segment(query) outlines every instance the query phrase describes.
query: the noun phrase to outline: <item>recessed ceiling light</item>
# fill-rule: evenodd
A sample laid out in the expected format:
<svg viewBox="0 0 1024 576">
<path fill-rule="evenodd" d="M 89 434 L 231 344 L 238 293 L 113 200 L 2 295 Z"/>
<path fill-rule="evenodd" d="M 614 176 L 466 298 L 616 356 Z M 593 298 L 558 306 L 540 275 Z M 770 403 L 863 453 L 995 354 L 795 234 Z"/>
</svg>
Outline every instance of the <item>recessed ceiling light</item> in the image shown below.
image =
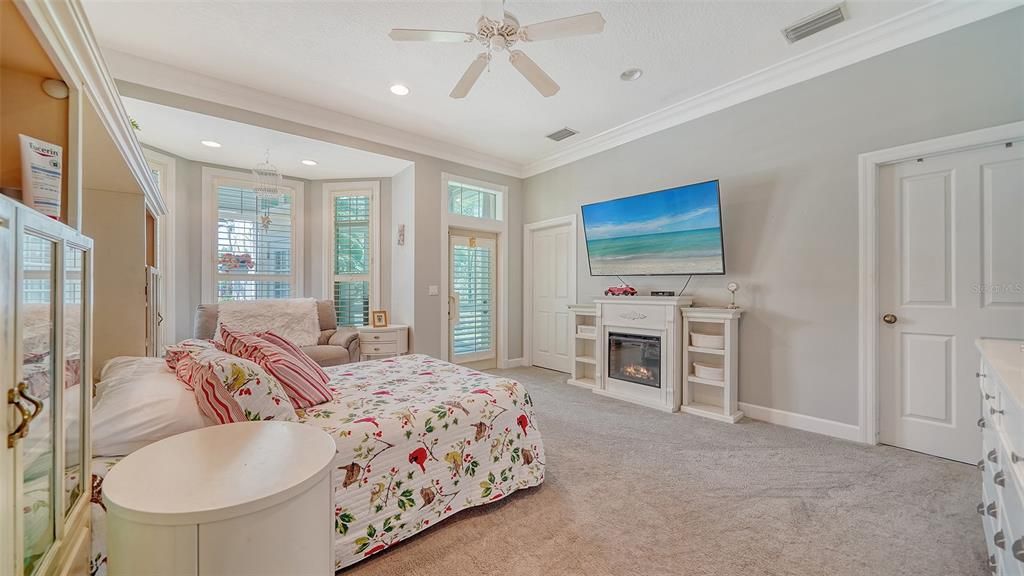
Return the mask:
<svg viewBox="0 0 1024 576">
<path fill-rule="evenodd" d="M 395 84 L 390 87 L 390 91 L 395 95 L 404 96 L 410 93 L 409 88 L 401 84 Z"/>
<path fill-rule="evenodd" d="M 301 164 L 308 166 L 315 166 L 318 164 L 315 160 L 307 159 L 303 159 L 305 160 L 301 160 Z"/>
<path fill-rule="evenodd" d="M 638 68 L 631 68 L 624 71 L 620 74 L 620 79 L 624 81 L 634 81 L 638 79 L 643 75 L 643 71 Z"/>
<path fill-rule="evenodd" d="M 202 140 L 201 143 L 202 145 L 213 148 L 219 148 L 223 146 L 218 142 L 211 140 Z"/>
</svg>

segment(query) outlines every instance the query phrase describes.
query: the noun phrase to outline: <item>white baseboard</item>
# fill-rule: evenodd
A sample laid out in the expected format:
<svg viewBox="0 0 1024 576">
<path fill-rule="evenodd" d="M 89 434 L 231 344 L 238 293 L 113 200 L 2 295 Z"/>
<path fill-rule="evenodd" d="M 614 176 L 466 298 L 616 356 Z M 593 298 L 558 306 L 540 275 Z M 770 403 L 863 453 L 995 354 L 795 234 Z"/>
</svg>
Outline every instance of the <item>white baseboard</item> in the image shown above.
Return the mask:
<svg viewBox="0 0 1024 576">
<path fill-rule="evenodd" d="M 739 407 L 748 417 L 778 425 L 830 436 L 856 442 L 862 442 L 860 427 L 840 422 L 742 402 L 738 402 Z"/>
<path fill-rule="evenodd" d="M 521 367 L 524 365 L 524 358 L 521 357 L 519 358 L 510 359 L 499 362 L 499 369 L 505 369 Z"/>
</svg>

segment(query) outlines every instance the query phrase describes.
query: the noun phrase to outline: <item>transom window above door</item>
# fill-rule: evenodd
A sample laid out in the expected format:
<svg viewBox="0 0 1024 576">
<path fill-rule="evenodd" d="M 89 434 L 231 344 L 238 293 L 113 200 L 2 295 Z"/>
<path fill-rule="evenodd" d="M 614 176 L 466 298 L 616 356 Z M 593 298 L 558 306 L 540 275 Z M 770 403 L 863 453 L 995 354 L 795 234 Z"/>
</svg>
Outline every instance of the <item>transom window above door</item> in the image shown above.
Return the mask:
<svg viewBox="0 0 1024 576">
<path fill-rule="evenodd" d="M 503 220 L 502 199 L 503 192 L 486 185 L 466 181 L 452 177 L 446 180 L 448 200 L 448 210 L 449 214 L 488 220 Z"/>
</svg>

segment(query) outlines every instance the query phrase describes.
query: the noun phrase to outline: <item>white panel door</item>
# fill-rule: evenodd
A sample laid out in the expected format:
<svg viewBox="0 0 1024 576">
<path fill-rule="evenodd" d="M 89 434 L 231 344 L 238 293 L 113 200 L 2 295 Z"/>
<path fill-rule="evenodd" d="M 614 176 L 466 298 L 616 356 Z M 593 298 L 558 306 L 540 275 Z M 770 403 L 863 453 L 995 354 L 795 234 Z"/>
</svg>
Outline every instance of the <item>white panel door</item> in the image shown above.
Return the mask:
<svg viewBox="0 0 1024 576">
<path fill-rule="evenodd" d="M 979 337 L 1024 338 L 1024 147 L 1019 143 L 1011 147 L 1001 146 L 934 157 L 883 167 L 879 180 L 879 300 L 882 317 L 879 341 L 879 442 L 964 462 L 975 462 L 982 442 L 976 420 L 982 415 L 976 373 L 979 363 L 974 341 Z"/>
<path fill-rule="evenodd" d="M 572 263 L 570 235 L 574 230 L 568 224 L 532 231 L 532 275 L 532 314 L 531 361 L 532 365 L 568 373 L 571 369 L 570 348 L 573 344 L 572 317 L 569 312 L 571 276 L 576 273 Z"/>
</svg>

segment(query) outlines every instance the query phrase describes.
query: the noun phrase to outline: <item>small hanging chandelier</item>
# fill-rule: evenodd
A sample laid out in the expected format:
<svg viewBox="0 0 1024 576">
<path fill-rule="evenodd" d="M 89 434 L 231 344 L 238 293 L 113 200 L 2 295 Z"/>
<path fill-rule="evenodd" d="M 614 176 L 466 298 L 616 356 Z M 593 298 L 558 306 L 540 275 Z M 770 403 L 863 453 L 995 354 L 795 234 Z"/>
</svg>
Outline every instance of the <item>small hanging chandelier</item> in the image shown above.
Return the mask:
<svg viewBox="0 0 1024 576">
<path fill-rule="evenodd" d="M 277 199 L 283 196 L 282 183 L 282 176 L 276 166 L 270 163 L 269 158 L 269 149 L 267 149 L 265 162 L 257 164 L 252 171 L 255 178 L 255 183 L 253 187 L 253 191 L 258 198 L 271 199 Z"/>
</svg>

